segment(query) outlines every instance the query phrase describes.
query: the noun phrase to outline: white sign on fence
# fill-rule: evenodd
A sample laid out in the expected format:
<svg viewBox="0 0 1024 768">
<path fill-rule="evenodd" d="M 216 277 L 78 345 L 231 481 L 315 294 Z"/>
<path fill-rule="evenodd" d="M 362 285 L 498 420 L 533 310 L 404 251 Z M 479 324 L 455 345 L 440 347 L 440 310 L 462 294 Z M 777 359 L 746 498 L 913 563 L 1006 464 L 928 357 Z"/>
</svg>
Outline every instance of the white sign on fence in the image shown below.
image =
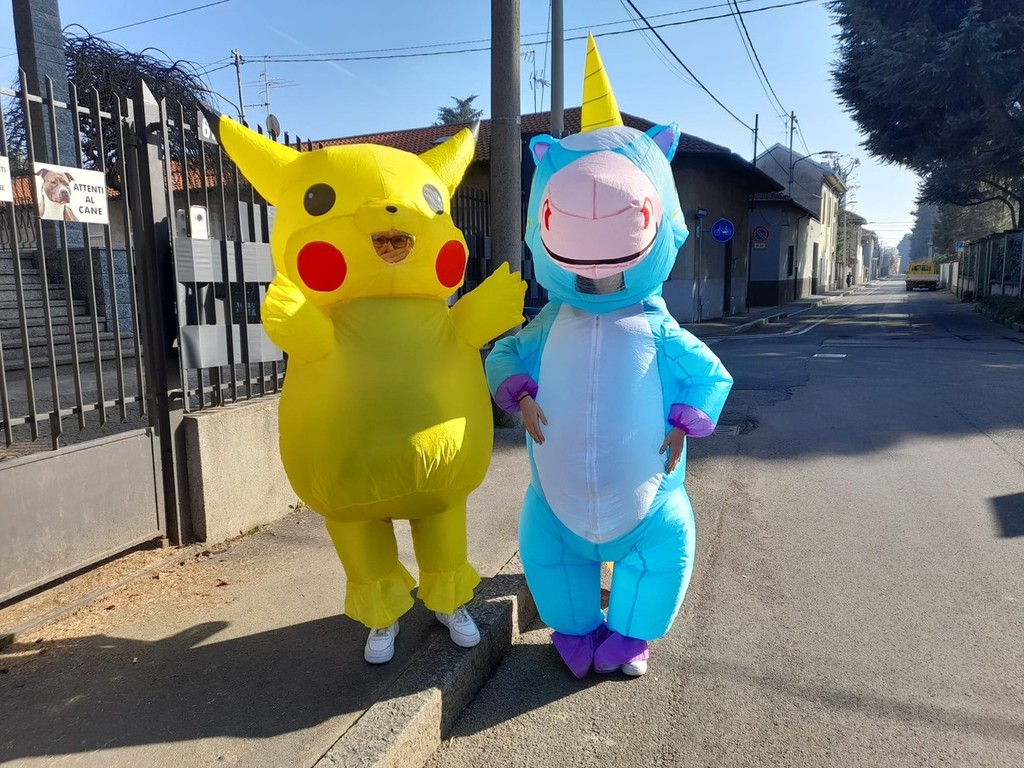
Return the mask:
<svg viewBox="0 0 1024 768">
<path fill-rule="evenodd" d="M 0 155 L 0 202 L 13 202 L 13 188 L 8 157 Z"/>
<path fill-rule="evenodd" d="M 37 211 L 40 218 L 48 220 L 104 224 L 109 222 L 106 180 L 101 172 L 35 162 L 33 166 Z"/>
</svg>

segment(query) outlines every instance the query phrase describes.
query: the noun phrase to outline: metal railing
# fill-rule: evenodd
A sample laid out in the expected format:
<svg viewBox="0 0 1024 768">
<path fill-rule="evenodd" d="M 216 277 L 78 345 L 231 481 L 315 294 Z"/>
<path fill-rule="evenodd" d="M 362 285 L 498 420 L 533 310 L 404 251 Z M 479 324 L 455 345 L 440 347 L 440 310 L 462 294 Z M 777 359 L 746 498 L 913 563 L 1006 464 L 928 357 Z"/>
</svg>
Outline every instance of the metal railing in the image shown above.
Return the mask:
<svg viewBox="0 0 1024 768">
<path fill-rule="evenodd" d="M 111 153 L 119 159 L 112 176 L 124 179 L 125 148 L 122 115 L 101 110 L 99 93 L 93 89 L 83 101 L 71 83 L 67 102 L 54 98 L 53 81 L 47 80 L 46 97 L 29 94 L 23 72 L 19 92 L 0 89 L 8 104 L 17 102 L 23 115 L 25 144 L 12 155 L 8 141 L 7 117 L 0 108 L 0 153 L 13 159 L 14 202 L 5 204 L 0 219 L 0 408 L 4 446 L 0 459 L 110 433 L 120 424 L 137 426 L 146 419 L 145 381 L 140 362 L 141 352 L 131 250 L 125 247 L 115 248 L 111 225 L 43 221 L 36 212 L 33 168 L 38 160 L 80 168 L 83 163 L 82 120 L 101 129 L 108 123 L 117 126 L 117 139 Z M 45 155 L 34 143 L 32 130 L 51 139 Z M 106 159 L 101 152 L 98 170 L 106 174 Z M 65 429 L 65 419 L 77 423 L 77 432 Z M 44 121 L 43 132 L 33 121 Z"/>
<path fill-rule="evenodd" d="M 997 295 L 1024 296 L 1024 230 L 1007 230 L 968 244 L 961 256 L 956 284 L 952 288 L 959 296 L 975 300 Z"/>
</svg>

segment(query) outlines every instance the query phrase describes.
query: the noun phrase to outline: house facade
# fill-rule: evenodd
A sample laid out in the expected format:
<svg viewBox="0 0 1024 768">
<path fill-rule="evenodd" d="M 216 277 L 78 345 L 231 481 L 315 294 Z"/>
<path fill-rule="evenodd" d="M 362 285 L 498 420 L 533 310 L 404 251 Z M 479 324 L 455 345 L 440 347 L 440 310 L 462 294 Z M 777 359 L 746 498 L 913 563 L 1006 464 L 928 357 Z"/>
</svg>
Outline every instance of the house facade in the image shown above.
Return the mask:
<svg viewBox="0 0 1024 768">
<path fill-rule="evenodd" d="M 663 287 L 663 294 L 670 312 L 681 323 L 710 319 L 747 310 L 748 303 L 747 288 L 750 265 L 750 251 L 748 239 L 741 234 L 749 231 L 750 201 L 755 194 L 780 190 L 781 184 L 727 148 L 689 134 L 682 134 L 671 165 L 690 236 L 681 250 L 673 271 Z M 315 141 L 302 148 L 310 148 L 359 143 L 377 143 L 417 153 L 425 151 L 465 126 L 449 125 Z M 462 182 L 464 188 L 486 190 L 490 189 L 490 122 L 481 120 L 475 157 Z M 523 204 L 525 209 L 533 168 L 526 146 L 533 136 L 548 133 L 550 129 L 550 112 L 522 115 L 521 126 L 523 138 Z M 580 131 L 580 108 L 568 108 L 563 115 L 566 134 Z M 652 121 L 622 112 L 624 125 L 643 131 L 655 125 Z M 530 254 L 524 251 L 523 275 L 529 282 L 532 278 Z M 719 225 L 719 236 L 714 235 L 714 224 L 725 221 L 728 225 Z M 732 230 L 733 237 L 724 238 L 721 233 Z M 531 294 L 543 293 L 532 287 Z"/>
<path fill-rule="evenodd" d="M 805 208 L 784 193 L 768 193 L 755 196 L 750 218 L 751 265 L 749 287 L 751 306 L 776 306 L 817 292 L 823 263 L 821 245 L 822 227 L 816 212 Z"/>
<path fill-rule="evenodd" d="M 756 167 L 778 182 L 785 191 L 755 196 L 748 235 L 751 242 L 751 302 L 756 305 L 770 306 L 845 285 L 846 260 L 839 251 L 840 217 L 840 200 L 846 191 L 845 185 L 829 166 L 815 161 L 812 156 L 795 153 L 780 144 L 776 144 L 756 158 Z"/>
<path fill-rule="evenodd" d="M 882 251 L 877 234 L 871 230 L 865 229 L 861 231 L 861 271 L 867 280 L 873 280 L 883 275 Z"/>
</svg>

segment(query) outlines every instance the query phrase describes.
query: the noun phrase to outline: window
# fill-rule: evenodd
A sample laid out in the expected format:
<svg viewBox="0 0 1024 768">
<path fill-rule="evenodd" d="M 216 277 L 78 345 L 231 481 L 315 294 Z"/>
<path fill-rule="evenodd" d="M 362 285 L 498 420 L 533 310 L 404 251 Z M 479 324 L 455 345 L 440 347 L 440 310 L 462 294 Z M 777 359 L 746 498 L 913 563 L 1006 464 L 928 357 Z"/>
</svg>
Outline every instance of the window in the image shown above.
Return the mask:
<svg viewBox="0 0 1024 768">
<path fill-rule="evenodd" d="M 792 245 L 788 246 L 787 265 L 787 276 L 792 277 L 794 273 L 794 261 L 795 247 Z"/>
</svg>

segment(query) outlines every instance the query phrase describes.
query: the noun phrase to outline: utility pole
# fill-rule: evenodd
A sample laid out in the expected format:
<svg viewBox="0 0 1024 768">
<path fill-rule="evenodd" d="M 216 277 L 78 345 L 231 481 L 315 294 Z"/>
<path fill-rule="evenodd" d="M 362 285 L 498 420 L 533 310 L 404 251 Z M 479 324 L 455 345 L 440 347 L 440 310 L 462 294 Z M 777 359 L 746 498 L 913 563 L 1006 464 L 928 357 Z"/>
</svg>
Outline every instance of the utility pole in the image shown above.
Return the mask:
<svg viewBox="0 0 1024 768">
<path fill-rule="evenodd" d="M 245 125 L 244 103 L 242 81 L 241 67 L 244 62 L 243 57 L 237 49 L 232 49 L 231 53 L 234 59 L 234 65 L 236 69 L 236 75 L 238 91 L 239 122 Z"/>
<path fill-rule="evenodd" d="M 551 135 L 556 138 L 561 138 L 564 133 L 564 23 L 563 4 L 562 0 L 552 0 L 551 13 L 552 64 L 551 119 Z"/>
<path fill-rule="evenodd" d="M 793 172 L 794 165 L 793 156 L 793 138 L 795 131 L 795 112 L 791 112 L 790 117 L 789 144 L 789 155 L 790 169 L 788 183 L 788 195 L 792 200 Z"/>
<path fill-rule="evenodd" d="M 491 0 L 491 114 L 490 215 L 492 264 L 507 262 L 512 272 L 521 272 L 522 258 L 522 215 L 521 150 L 522 139 L 520 113 L 520 0 Z"/>
<path fill-rule="evenodd" d="M 753 155 L 752 164 L 756 167 L 758 153 L 757 148 L 758 142 L 759 114 L 755 114 L 754 128 L 753 133 Z"/>
</svg>

